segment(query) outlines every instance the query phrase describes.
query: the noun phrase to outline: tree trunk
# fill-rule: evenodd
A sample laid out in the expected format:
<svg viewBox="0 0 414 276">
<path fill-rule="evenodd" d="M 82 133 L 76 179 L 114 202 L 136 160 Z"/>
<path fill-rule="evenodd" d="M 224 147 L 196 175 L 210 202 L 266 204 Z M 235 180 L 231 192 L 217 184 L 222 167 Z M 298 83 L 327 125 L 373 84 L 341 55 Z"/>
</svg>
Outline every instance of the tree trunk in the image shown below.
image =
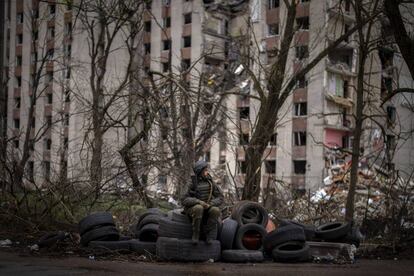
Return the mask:
<svg viewBox="0 0 414 276">
<path fill-rule="evenodd" d="M 94 135 L 92 143 L 92 152 L 90 172 L 91 182 L 95 190 L 95 194 L 98 195 L 100 190 L 100 187 L 102 179 L 102 151 L 103 139 L 103 135 L 99 119 L 97 119 L 98 115 L 94 114 L 93 124 L 94 132 L 93 130 Z"/>
<path fill-rule="evenodd" d="M 129 154 L 127 150 L 121 150 L 120 153 L 127 168 L 128 173 L 131 178 L 133 182 L 133 186 L 138 193 L 145 206 L 148 208 L 153 208 L 154 204 L 150 198 L 149 198 L 144 186 L 142 184 L 137 173 L 137 171 L 134 165 L 134 162 Z"/>
<path fill-rule="evenodd" d="M 351 222 L 354 217 L 354 208 L 355 192 L 358 181 L 358 170 L 359 160 L 361 152 L 360 151 L 361 139 L 363 128 L 364 90 L 364 86 L 365 64 L 368 54 L 369 40 L 370 24 L 367 31 L 368 34 L 366 39 L 365 39 L 362 25 L 358 30 L 358 38 L 359 42 L 358 53 L 359 54 L 358 61 L 358 71 L 356 93 L 357 93 L 356 108 L 356 118 L 353 143 L 352 148 L 352 156 L 349 188 L 346 204 L 345 221 Z M 355 5 L 357 24 L 362 23 L 362 17 L 361 13 L 362 9 L 362 5 L 361 1 L 355 1 Z"/>
<path fill-rule="evenodd" d="M 395 39 L 395 41 L 398 45 L 401 53 L 409 69 L 412 78 L 414 78 L 414 39 L 411 38 L 404 23 L 404 18 L 403 18 L 399 9 L 400 1 L 394 0 L 384 0 L 384 11 L 390 22 L 390 27 L 392 28 Z M 409 14 L 407 18 L 409 18 L 413 15 Z"/>
</svg>

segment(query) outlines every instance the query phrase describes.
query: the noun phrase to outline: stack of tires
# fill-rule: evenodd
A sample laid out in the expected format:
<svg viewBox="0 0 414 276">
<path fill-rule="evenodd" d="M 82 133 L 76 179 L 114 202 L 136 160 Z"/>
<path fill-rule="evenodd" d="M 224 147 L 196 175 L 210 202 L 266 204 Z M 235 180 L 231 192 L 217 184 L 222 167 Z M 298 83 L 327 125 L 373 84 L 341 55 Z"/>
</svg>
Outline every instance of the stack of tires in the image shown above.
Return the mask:
<svg viewBox="0 0 414 276">
<path fill-rule="evenodd" d="M 307 237 L 311 237 L 316 232 L 312 231 L 312 227 L 300 224 L 290 221 L 283 221 L 276 230 L 269 232 L 264 239 L 264 246 L 265 252 L 269 255 L 271 255 L 274 260 L 280 262 L 307 262 L 310 258 L 309 245 L 306 243 Z M 306 235 L 305 232 L 305 227 L 306 229 Z"/>
<path fill-rule="evenodd" d="M 263 251 L 263 240 L 267 234 L 266 227 L 269 221 L 267 211 L 262 206 L 255 202 L 247 201 L 241 201 L 235 205 L 230 218 L 226 218 L 223 222 L 220 234 L 220 239 L 223 251 L 222 252 L 222 260 L 226 262 L 261 262 L 264 260 Z"/>
<path fill-rule="evenodd" d="M 341 222 L 330 222 L 316 227 L 312 225 L 306 225 L 295 221 L 289 220 L 281 220 L 280 226 L 283 226 L 291 224 L 303 228 L 305 235 L 306 241 L 312 241 L 335 242 L 346 243 L 355 245 L 358 248 L 363 237 L 358 226 L 353 226 L 353 223 Z"/>
<path fill-rule="evenodd" d="M 315 241 L 338 242 L 353 244 L 358 248 L 363 237 L 358 227 L 351 224 L 353 223 L 341 222 L 331 222 L 329 223 L 323 224 L 316 228 L 315 233 Z"/>
<path fill-rule="evenodd" d="M 183 214 L 183 209 L 177 209 L 169 212 L 167 216 L 159 219 L 159 226 L 158 233 L 159 237 L 156 243 L 156 253 L 159 259 L 169 261 L 194 261 L 192 262 L 212 260 L 216 261 L 220 259 L 221 248 L 219 240 L 214 240 L 209 244 L 202 240 L 200 240 L 197 244 L 193 244 L 191 239 L 192 237 L 192 225 L 189 217 L 185 214 Z M 205 233 L 201 233 L 202 239 Z"/>
<path fill-rule="evenodd" d="M 99 212 L 88 215 L 80 221 L 78 225 L 81 238 L 80 243 L 84 246 L 88 246 L 91 242 L 100 241 L 118 241 L 120 237 L 119 233 L 116 227 L 115 228 L 115 223 L 111 214 L 107 212 Z"/>
<path fill-rule="evenodd" d="M 160 218 L 165 217 L 165 214 L 157 208 L 148 208 L 144 213 L 139 216 L 137 224 L 136 223 L 134 231 L 136 239 L 130 240 L 130 251 L 140 254 L 149 254 L 156 255 L 156 242 L 158 238 L 159 226 L 159 222 Z"/>
</svg>

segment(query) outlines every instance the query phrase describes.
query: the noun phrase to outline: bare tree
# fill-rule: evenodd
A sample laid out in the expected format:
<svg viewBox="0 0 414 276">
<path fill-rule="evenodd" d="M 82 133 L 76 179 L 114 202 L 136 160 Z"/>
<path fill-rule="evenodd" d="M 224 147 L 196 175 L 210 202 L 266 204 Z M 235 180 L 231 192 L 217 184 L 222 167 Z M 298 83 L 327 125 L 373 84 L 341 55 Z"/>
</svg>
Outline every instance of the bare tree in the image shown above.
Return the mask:
<svg viewBox="0 0 414 276">
<path fill-rule="evenodd" d="M 130 86 L 133 60 L 136 43 L 136 38 L 142 26 L 141 17 L 143 1 L 109 1 L 85 0 L 77 7 L 79 15 L 79 28 L 87 33 L 86 40 L 90 60 L 89 73 L 89 86 L 92 98 L 86 102 L 89 107 L 91 138 L 87 141 L 90 145 L 91 154 L 89 171 L 91 181 L 97 196 L 102 186 L 104 134 L 110 129 L 121 124 L 128 117 L 128 104 L 125 104 L 119 114 L 114 114 L 114 108 L 119 109 L 120 102 L 127 102 L 127 92 Z M 118 74 L 117 79 L 109 88 L 106 82 L 110 76 L 108 60 L 118 54 L 117 50 L 122 51 L 127 55 L 127 62 L 122 73 Z M 79 91 L 78 96 L 83 92 Z"/>
<path fill-rule="evenodd" d="M 291 76 L 287 75 L 288 56 L 296 29 L 295 24 L 297 1 L 284 0 L 287 12 L 286 19 L 282 33 L 280 47 L 275 54 L 274 61 L 265 72 L 264 79 L 265 86 L 262 81 L 252 70 L 248 70 L 260 100 L 260 105 L 254 129 L 246 150 L 247 170 L 242 199 L 258 200 L 261 189 L 260 190 L 262 156 L 267 145 L 273 133 L 280 115 L 281 108 L 285 103 L 292 90 L 296 86 L 296 81 L 302 78 L 325 57 L 359 28 L 361 24 L 366 24 L 366 22 L 372 20 L 372 17 L 368 18 L 346 31 L 338 38 L 320 52 L 316 54 L 314 58 L 305 65 Z"/>
</svg>

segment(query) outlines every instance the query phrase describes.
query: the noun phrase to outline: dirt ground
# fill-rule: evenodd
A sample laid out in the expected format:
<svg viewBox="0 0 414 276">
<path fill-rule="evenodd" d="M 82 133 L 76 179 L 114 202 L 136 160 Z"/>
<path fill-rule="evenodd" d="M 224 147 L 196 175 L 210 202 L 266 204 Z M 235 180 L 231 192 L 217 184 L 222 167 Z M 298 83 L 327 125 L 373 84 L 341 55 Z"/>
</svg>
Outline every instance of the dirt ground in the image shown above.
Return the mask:
<svg viewBox="0 0 414 276">
<path fill-rule="evenodd" d="M 91 260 L 85 257 L 74 257 L 56 258 L 35 256 L 13 252 L 0 251 L 0 275 L 16 275 L 20 276 L 33 275 L 136 275 L 233 275 L 258 275 L 262 276 L 269 275 L 374 275 L 392 275 L 397 276 L 410 275 L 414 275 L 414 260 L 372 260 L 362 259 L 351 265 L 314 264 L 310 263 L 296 264 L 269 263 L 255 264 L 202 263 L 171 263 L 149 262 L 132 262 Z"/>
</svg>

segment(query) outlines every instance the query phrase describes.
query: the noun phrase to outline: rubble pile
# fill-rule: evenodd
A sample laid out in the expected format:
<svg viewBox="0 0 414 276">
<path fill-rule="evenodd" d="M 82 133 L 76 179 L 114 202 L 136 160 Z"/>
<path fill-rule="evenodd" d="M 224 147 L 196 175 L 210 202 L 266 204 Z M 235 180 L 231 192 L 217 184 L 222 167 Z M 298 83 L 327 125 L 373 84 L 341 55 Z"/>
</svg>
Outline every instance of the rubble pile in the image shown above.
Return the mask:
<svg viewBox="0 0 414 276">
<path fill-rule="evenodd" d="M 396 223 L 406 228 L 414 228 L 414 181 L 404 179 L 396 173 L 388 171 L 377 165 L 368 166 L 367 161 L 363 158 L 359 165 L 358 180 L 355 193 L 355 222 L 361 226 L 367 221 L 378 221 L 390 219 L 399 219 Z M 339 151 L 332 150 L 331 154 L 327 155 L 326 159 L 328 172 L 328 176 L 324 179 L 322 187 L 315 192 L 305 197 L 288 201 L 288 207 L 291 211 L 293 215 L 293 219 L 312 223 L 329 219 L 336 220 L 343 218 L 345 213 L 345 206 L 348 194 L 348 190 L 350 179 L 350 172 L 351 162 L 348 156 Z M 400 218 L 395 217 L 400 214 Z"/>
</svg>

